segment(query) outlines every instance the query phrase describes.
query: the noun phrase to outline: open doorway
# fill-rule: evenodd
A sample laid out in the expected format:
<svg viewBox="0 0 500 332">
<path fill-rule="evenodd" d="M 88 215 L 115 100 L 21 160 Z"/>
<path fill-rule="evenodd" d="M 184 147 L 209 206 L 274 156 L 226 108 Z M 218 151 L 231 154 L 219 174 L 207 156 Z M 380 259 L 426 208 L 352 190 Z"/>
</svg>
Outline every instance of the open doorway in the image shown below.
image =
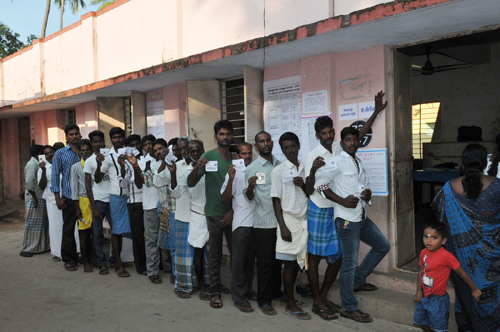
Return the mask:
<svg viewBox="0 0 500 332">
<path fill-rule="evenodd" d="M 411 142 L 408 135 L 395 135 L 403 140 L 395 144 L 412 146 L 413 165 L 412 176 L 413 184 L 414 222 L 413 229 L 415 258 L 407 262 L 399 261 L 397 266 L 405 270 L 418 271 L 418 254 L 422 248 L 422 225 L 434 217 L 430 205 L 434 196 L 448 180 L 460 176 L 461 156 L 463 149 L 472 142 L 477 142 L 485 146 L 488 151 L 493 151 L 495 138 L 500 132 L 500 83 L 497 76 L 500 71 L 500 29 L 451 37 L 434 38 L 433 40 L 397 48 L 396 52 L 400 57 L 409 58 L 407 73 L 410 77 L 410 89 L 405 91 L 405 97 L 411 100 L 413 122 Z M 475 126 L 480 128 L 481 136 L 474 141 L 464 140 L 458 137 L 458 128 L 463 126 Z M 405 246 L 398 233 L 397 243 Z M 419 113 L 420 122 L 414 120 Z M 395 85 L 400 84 L 395 77 Z"/>
</svg>

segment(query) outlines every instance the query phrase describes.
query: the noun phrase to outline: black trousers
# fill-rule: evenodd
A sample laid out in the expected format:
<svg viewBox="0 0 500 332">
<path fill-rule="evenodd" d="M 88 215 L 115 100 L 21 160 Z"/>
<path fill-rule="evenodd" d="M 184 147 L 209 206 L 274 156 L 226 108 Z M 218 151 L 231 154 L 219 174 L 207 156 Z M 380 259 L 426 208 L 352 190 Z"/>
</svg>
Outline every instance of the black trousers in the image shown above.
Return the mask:
<svg viewBox="0 0 500 332">
<path fill-rule="evenodd" d="M 220 273 L 222 254 L 223 237 L 225 233 L 228 248 L 232 258 L 232 229 L 231 225 L 224 228 L 221 227 L 222 216 L 207 216 L 207 221 L 209 233 L 209 250 L 208 265 L 210 284 L 210 293 L 220 293 L 221 289 L 221 280 Z"/>
<path fill-rule="evenodd" d="M 263 229 L 254 228 L 254 243 L 257 262 L 258 304 L 259 306 L 266 305 L 271 305 L 273 298 L 281 293 L 281 270 L 282 260 L 276 260 L 276 244 L 277 236 L 276 234 L 277 228 Z"/>
<path fill-rule="evenodd" d="M 130 223 L 132 234 L 134 260 L 137 272 L 140 273 L 147 271 L 146 262 L 145 238 L 144 221 L 144 212 L 143 207 L 141 202 L 137 203 L 131 203 L 127 204 L 130 219 Z"/>
<path fill-rule="evenodd" d="M 249 300 L 250 292 L 251 294 L 254 276 L 255 254 L 255 250 L 253 236 L 253 227 L 237 227 L 232 233 L 232 250 L 231 254 L 232 258 L 231 265 L 231 292 L 232 298 L 235 304 L 241 304 Z"/>
<path fill-rule="evenodd" d="M 64 201 L 67 208 L 63 210 L 63 230 L 61 248 L 61 257 L 64 263 L 70 265 L 74 266 L 78 265 L 78 256 L 75 236 L 76 218 L 76 209 L 74 203 L 71 199 L 64 197 Z"/>
</svg>

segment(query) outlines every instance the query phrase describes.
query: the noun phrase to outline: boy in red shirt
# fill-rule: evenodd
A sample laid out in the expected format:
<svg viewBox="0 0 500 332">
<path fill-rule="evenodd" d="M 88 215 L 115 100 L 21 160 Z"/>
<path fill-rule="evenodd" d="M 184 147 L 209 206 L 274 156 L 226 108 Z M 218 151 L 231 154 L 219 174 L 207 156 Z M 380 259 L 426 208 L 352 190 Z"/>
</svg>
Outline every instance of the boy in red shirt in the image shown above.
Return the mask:
<svg viewBox="0 0 500 332">
<path fill-rule="evenodd" d="M 475 285 L 471 279 L 461 267 L 459 262 L 452 254 L 442 247 L 447 242 L 447 230 L 445 225 L 440 223 L 425 223 L 423 240 L 425 247 L 420 254 L 419 271 L 417 285 L 417 291 L 414 299 L 417 303 L 415 308 L 414 323 L 421 326 L 424 332 L 447 332 L 450 307 L 450 299 L 447 293 L 447 285 L 450 272 L 454 270 L 464 281 L 471 288 L 473 296 L 478 302 L 482 292 Z"/>
</svg>

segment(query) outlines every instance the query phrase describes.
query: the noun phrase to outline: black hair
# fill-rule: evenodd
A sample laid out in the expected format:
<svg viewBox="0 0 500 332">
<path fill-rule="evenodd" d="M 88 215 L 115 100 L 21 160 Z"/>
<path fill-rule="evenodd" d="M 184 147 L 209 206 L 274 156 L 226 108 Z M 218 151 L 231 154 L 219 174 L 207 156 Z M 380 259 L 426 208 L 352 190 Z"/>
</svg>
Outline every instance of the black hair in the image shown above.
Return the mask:
<svg viewBox="0 0 500 332">
<path fill-rule="evenodd" d="M 465 148 L 462 154 L 462 163 L 464 175 L 462 180 L 462 184 L 468 198 L 475 200 L 478 197 L 482 190 L 481 175 L 487 164 L 487 151 L 481 144 L 468 144 Z"/>
<path fill-rule="evenodd" d="M 175 145 L 177 145 L 179 138 L 175 137 L 177 138 L 173 138 L 168 141 L 168 146 Z"/>
<path fill-rule="evenodd" d="M 125 139 L 125 132 L 122 128 L 118 127 L 114 127 L 109 131 L 109 135 L 111 139 L 115 134 L 121 134 Z"/>
<path fill-rule="evenodd" d="M 44 154 L 45 149 L 49 148 L 53 150 L 54 152 L 55 150 L 56 149 L 52 146 L 50 145 L 46 145 L 42 147 L 40 151 L 40 154 Z"/>
<path fill-rule="evenodd" d="M 333 128 L 333 122 L 330 116 L 322 116 L 317 118 L 314 125 L 315 131 L 315 132 L 319 134 L 320 131 L 324 129 L 329 127 Z"/>
<path fill-rule="evenodd" d="M 87 145 L 92 149 L 91 141 L 88 139 L 82 139 L 83 140 L 80 140 L 79 145 L 80 149 L 83 145 Z"/>
<path fill-rule="evenodd" d="M 256 143 L 257 141 L 258 136 L 262 134 L 266 134 L 270 136 L 271 136 L 268 132 L 264 131 L 262 131 L 258 132 L 255 136 L 255 137 L 254 139 Z"/>
<path fill-rule="evenodd" d="M 145 141 L 149 141 L 153 142 L 157 139 L 156 138 L 154 135 L 150 134 L 145 136 L 142 138 L 142 141 L 143 145 Z"/>
<path fill-rule="evenodd" d="M 496 177 L 498 173 L 498 165 L 500 161 L 500 134 L 498 135 L 497 136 L 495 141 L 496 143 L 496 156 L 492 161 L 492 163 L 487 173 L 491 176 Z"/>
<path fill-rule="evenodd" d="M 241 145 L 245 145 L 249 147 L 252 152 L 252 144 L 251 144 L 247 142 L 242 142 L 240 143 L 235 146 L 234 145 L 233 151 L 238 154 L 240 154 L 241 150 L 239 147 Z"/>
<path fill-rule="evenodd" d="M 204 143 L 200 140 L 191 140 L 188 144 L 188 146 L 192 144 L 199 144 L 199 145 L 204 152 Z"/>
<path fill-rule="evenodd" d="M 446 225 L 437 221 L 429 221 L 424 224 L 423 229 L 424 230 L 428 228 L 434 229 L 437 232 L 441 235 L 443 239 L 446 238 L 447 238 L 448 232 Z"/>
<path fill-rule="evenodd" d="M 96 136 L 102 138 L 104 141 L 105 137 L 105 136 L 103 132 L 99 130 L 95 130 L 95 131 L 90 132 L 88 136 L 91 142 L 95 136 L 96 138 Z"/>
<path fill-rule="evenodd" d="M 125 142 L 125 146 L 129 146 L 131 142 L 137 140 L 142 142 L 141 139 L 140 135 L 135 134 L 131 134 L 133 135 L 129 135 L 126 139 Z"/>
<path fill-rule="evenodd" d="M 67 135 L 70 130 L 72 130 L 77 129 L 79 133 L 80 131 L 80 129 L 77 124 L 73 123 L 70 123 L 66 125 L 64 131 L 66 135 Z"/>
<path fill-rule="evenodd" d="M 41 145 L 32 145 L 29 150 L 32 157 L 36 157 L 40 154 L 41 154 L 43 146 Z"/>
<path fill-rule="evenodd" d="M 300 146 L 299 137 L 298 139 L 297 135 L 292 132 L 286 132 L 280 136 L 279 141 L 280 147 L 282 147 L 282 143 L 285 141 L 293 141 L 298 145 L 296 146 Z"/>
<path fill-rule="evenodd" d="M 230 131 L 231 135 L 233 132 L 233 126 L 231 122 L 227 120 L 221 120 L 217 122 L 216 122 L 214 126 L 214 131 L 215 135 L 222 129 L 226 129 Z"/>
<path fill-rule="evenodd" d="M 344 140 L 345 137 L 350 134 L 355 136 L 359 138 L 359 130 L 355 129 L 357 128 L 350 127 L 346 127 L 342 129 L 341 134 L 341 140 Z"/>
<path fill-rule="evenodd" d="M 160 144 L 164 146 L 164 147 L 168 147 L 168 145 L 166 141 L 162 138 L 157 138 L 159 139 L 155 139 L 152 143 L 153 148 L 155 145 Z"/>
<path fill-rule="evenodd" d="M 60 149 L 65 147 L 64 143 L 60 142 L 56 142 L 55 144 L 54 142 L 53 149 L 56 151 Z"/>
</svg>

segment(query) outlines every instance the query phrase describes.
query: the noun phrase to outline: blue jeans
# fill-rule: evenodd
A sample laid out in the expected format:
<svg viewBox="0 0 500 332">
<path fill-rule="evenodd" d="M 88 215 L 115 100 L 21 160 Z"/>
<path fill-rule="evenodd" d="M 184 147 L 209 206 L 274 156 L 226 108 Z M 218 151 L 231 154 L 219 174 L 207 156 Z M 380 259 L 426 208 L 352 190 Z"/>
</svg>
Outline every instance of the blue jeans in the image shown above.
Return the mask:
<svg viewBox="0 0 500 332">
<path fill-rule="evenodd" d="M 104 236 L 103 233 L 103 219 L 99 219 L 93 216 L 92 226 L 94 238 L 95 252 L 98 265 L 101 266 L 106 265 L 107 261 L 103 249 Z M 95 205 L 101 214 L 101 216 L 106 218 L 112 228 L 112 222 L 110 210 L 110 206 L 109 202 L 95 201 Z M 110 252 L 110 263 L 115 263 L 114 253 Z"/>
<path fill-rule="evenodd" d="M 435 295 L 431 294 L 427 297 L 424 297 L 416 304 L 414 318 L 414 323 L 418 325 L 426 325 L 436 332 L 444 332 L 448 331 L 448 325 L 450 310 L 450 299 L 447 293 L 443 295 Z"/>
<path fill-rule="evenodd" d="M 355 285 L 362 285 L 366 283 L 367 276 L 371 274 L 374 269 L 389 251 L 390 245 L 388 241 L 378 228 L 370 219 L 365 216 L 361 222 L 347 222 L 341 218 L 336 218 L 335 222 L 340 241 L 343 258 L 340 273 L 340 293 L 342 301 L 342 306 L 348 311 L 357 310 L 357 300 L 354 296 L 354 291 Z M 358 268 L 358 259 L 360 240 L 372 248 L 365 257 Z"/>
</svg>

